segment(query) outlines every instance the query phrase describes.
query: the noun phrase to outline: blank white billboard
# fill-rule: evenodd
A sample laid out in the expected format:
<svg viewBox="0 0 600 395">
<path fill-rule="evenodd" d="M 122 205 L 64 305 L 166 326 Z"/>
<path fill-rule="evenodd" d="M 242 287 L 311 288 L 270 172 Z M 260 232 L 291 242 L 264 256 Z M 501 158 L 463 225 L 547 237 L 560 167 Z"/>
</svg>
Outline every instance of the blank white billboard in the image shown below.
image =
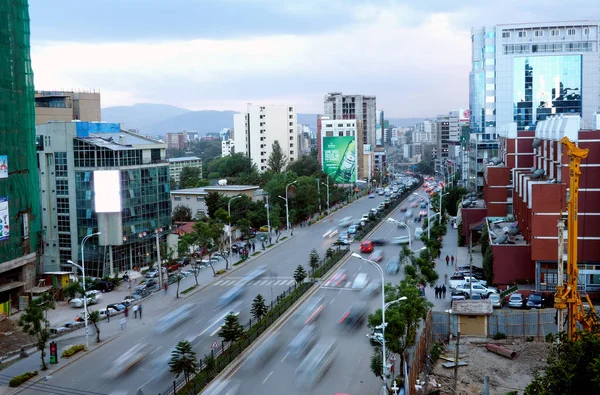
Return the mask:
<svg viewBox="0 0 600 395">
<path fill-rule="evenodd" d="M 94 172 L 95 211 L 98 213 L 116 213 L 121 212 L 121 197 L 120 170 L 99 170 Z"/>
</svg>

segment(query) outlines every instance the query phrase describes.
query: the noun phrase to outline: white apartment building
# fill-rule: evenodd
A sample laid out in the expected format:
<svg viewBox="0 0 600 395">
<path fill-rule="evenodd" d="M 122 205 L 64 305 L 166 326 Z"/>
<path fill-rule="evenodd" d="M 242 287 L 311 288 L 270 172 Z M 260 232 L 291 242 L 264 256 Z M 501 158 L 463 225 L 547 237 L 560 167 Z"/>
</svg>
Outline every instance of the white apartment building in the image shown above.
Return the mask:
<svg viewBox="0 0 600 395">
<path fill-rule="evenodd" d="M 415 125 L 413 133 L 413 143 L 436 143 L 437 139 L 437 125 L 436 121 L 429 120 L 425 120 Z"/>
<path fill-rule="evenodd" d="M 259 172 L 267 171 L 267 163 L 272 151 L 272 144 L 277 140 L 288 160 L 288 164 L 298 159 L 297 134 L 297 115 L 294 106 L 286 105 L 260 105 L 248 104 L 246 113 L 234 114 L 234 137 L 235 151 L 250 157 L 257 166 Z"/>
<path fill-rule="evenodd" d="M 364 151 L 362 121 L 355 119 L 348 119 L 344 120 L 338 119 L 335 120 L 327 117 L 321 117 L 321 133 L 320 140 L 318 143 L 320 148 L 319 152 L 322 153 L 323 141 L 324 137 L 336 137 L 351 136 L 355 137 L 356 147 L 356 156 L 358 159 L 356 173 L 358 181 L 364 176 L 364 158 L 360 153 Z M 322 161 L 321 156 L 318 160 Z M 369 174 L 367 178 L 371 177 Z"/>
<path fill-rule="evenodd" d="M 177 184 L 180 180 L 181 173 L 184 167 L 192 167 L 199 168 L 201 177 L 202 177 L 202 159 L 197 157 L 191 156 L 193 157 L 186 157 L 170 158 L 168 159 L 170 176 Z"/>
<path fill-rule="evenodd" d="M 472 133 L 479 136 L 471 136 L 470 151 L 477 152 L 478 157 L 472 156 L 470 162 L 470 183 L 472 187 L 483 187 L 483 158 L 497 156 L 497 127 L 502 128 L 514 121 L 517 125 L 517 131 L 534 130 L 538 122 L 544 120 L 549 116 L 561 114 L 580 115 L 585 127 L 591 127 L 594 114 L 600 110 L 600 90 L 599 21 L 570 21 L 564 22 L 509 24 L 472 29 L 472 70 L 470 74 L 470 112 Z"/>
<path fill-rule="evenodd" d="M 342 119 L 340 120 L 354 119 L 361 120 L 363 127 L 363 144 L 371 144 L 374 148 L 377 144 L 376 129 L 377 122 L 376 101 L 376 96 L 356 95 L 343 95 L 340 91 L 326 94 L 324 101 L 324 116 L 330 119 Z"/>
<path fill-rule="evenodd" d="M 222 151 L 221 155 L 222 157 L 229 156 L 234 152 L 234 146 L 235 148 L 234 139 L 223 139 L 221 142 L 221 151 Z"/>
</svg>

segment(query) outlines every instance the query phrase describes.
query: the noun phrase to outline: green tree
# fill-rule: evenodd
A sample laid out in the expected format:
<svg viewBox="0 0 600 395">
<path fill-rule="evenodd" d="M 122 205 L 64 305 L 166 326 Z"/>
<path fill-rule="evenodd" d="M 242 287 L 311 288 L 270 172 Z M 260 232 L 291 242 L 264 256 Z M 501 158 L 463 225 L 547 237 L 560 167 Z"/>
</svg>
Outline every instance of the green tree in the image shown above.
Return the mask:
<svg viewBox="0 0 600 395">
<path fill-rule="evenodd" d="M 176 275 L 177 288 L 176 289 L 176 298 L 179 298 L 179 292 L 181 280 L 183 279 L 183 277 L 179 271 Z M 197 280 L 197 277 L 196 278 Z"/>
<path fill-rule="evenodd" d="M 493 284 L 493 253 L 491 248 L 488 248 L 482 262 L 483 269 L 485 278 L 488 284 Z"/>
<path fill-rule="evenodd" d="M 286 167 L 288 160 L 283 151 L 278 141 L 279 140 L 275 140 L 272 145 L 272 151 L 268 159 L 267 164 L 269 171 L 276 173 L 281 173 L 284 168 Z"/>
<path fill-rule="evenodd" d="M 215 191 L 212 191 L 207 194 L 205 198 L 205 202 L 207 209 L 207 213 L 208 217 L 213 218 L 216 212 L 221 206 L 221 202 L 223 199 L 223 195 Z"/>
<path fill-rule="evenodd" d="M 224 341 L 229 342 L 233 342 L 240 338 L 244 334 L 244 329 L 240 323 L 237 315 L 231 313 L 225 317 L 225 321 L 218 334 Z"/>
<path fill-rule="evenodd" d="M 548 357 L 546 368 L 542 373 L 536 373 L 532 381 L 525 389 L 525 395 L 583 394 L 600 394 L 600 333 L 597 328 L 591 332 L 579 332 L 580 337 L 575 340 L 568 340 L 563 332 L 560 336 L 560 342 L 553 345 Z"/>
<path fill-rule="evenodd" d="M 376 346 L 373 346 L 373 350 L 371 358 L 370 365 L 371 370 L 376 377 L 382 378 L 383 376 L 383 371 L 382 352 L 380 348 Z"/>
<path fill-rule="evenodd" d="M 316 249 L 314 248 L 313 248 L 310 253 L 309 258 L 309 264 L 314 274 L 319 265 L 320 258 L 318 253 Z"/>
<path fill-rule="evenodd" d="M 263 297 L 260 293 L 255 298 L 252 304 L 251 311 L 252 316 L 257 320 L 259 320 L 266 314 L 268 310 Z"/>
<path fill-rule="evenodd" d="M 186 242 L 200 247 L 202 257 L 207 254 L 209 261 L 215 249 L 223 235 L 223 224 L 213 219 L 206 221 L 200 221 L 194 224 L 193 231 L 190 235 L 189 239 Z M 213 265 L 210 265 L 214 276 L 216 276 L 216 272 Z M 195 271 L 196 282 L 198 286 L 197 276 L 199 271 Z"/>
<path fill-rule="evenodd" d="M 200 167 L 185 166 L 182 170 L 180 175 L 180 179 L 179 186 L 181 189 L 192 188 L 196 188 L 200 186 L 200 182 L 202 178 L 202 173 Z"/>
<path fill-rule="evenodd" d="M 319 175 L 323 172 L 320 164 L 316 158 L 312 156 L 307 155 L 301 157 L 296 161 L 290 162 L 287 167 L 287 171 L 291 171 L 295 173 L 299 176 L 308 176 Z"/>
<path fill-rule="evenodd" d="M 489 247 L 489 231 L 487 225 L 487 221 L 483 224 L 481 236 L 480 238 L 481 246 L 481 253 L 484 258 Z"/>
<path fill-rule="evenodd" d="M 192 213 L 190 208 L 186 206 L 182 205 L 177 205 L 173 210 L 172 218 L 172 222 L 188 222 L 192 220 Z"/>
<path fill-rule="evenodd" d="M 170 181 L 169 183 L 170 187 L 170 191 L 173 191 L 178 189 L 178 185 L 174 178 L 172 177 L 170 177 Z"/>
<path fill-rule="evenodd" d="M 420 295 L 417 282 L 413 279 L 405 279 L 399 285 L 395 286 L 387 284 L 385 288 L 385 300 L 388 302 L 397 300 L 404 296 L 408 299 L 390 305 L 386 312 L 386 321 L 387 325 L 385 331 L 386 347 L 392 352 L 399 354 L 401 359 L 401 367 L 404 361 L 403 357 L 406 350 L 415 345 L 418 330 L 433 304 Z M 373 314 L 369 315 L 368 320 L 368 327 L 374 328 L 382 324 L 382 313 L 380 308 Z"/>
<path fill-rule="evenodd" d="M 50 322 L 47 318 L 47 311 L 51 309 L 55 309 L 55 303 L 51 296 L 45 293 L 42 297 L 32 300 L 28 306 L 27 306 L 19 320 L 18 324 L 22 327 L 24 332 L 36 339 L 36 345 L 41 354 L 42 370 L 47 370 L 47 366 L 45 360 L 47 343 L 50 337 Z"/>
<path fill-rule="evenodd" d="M 63 295 L 69 300 L 83 294 L 83 289 L 81 283 L 77 281 L 72 281 L 74 282 L 70 282 L 67 286 L 63 287 Z"/>
<path fill-rule="evenodd" d="M 100 320 L 100 312 L 97 310 L 90 312 L 89 311 L 89 305 L 88 308 L 88 318 L 94 327 L 96 335 L 96 342 L 100 344 L 100 329 L 98 325 L 98 323 Z M 108 309 L 107 312 L 108 314 Z"/>
<path fill-rule="evenodd" d="M 168 363 L 170 368 L 170 372 L 176 375 L 177 379 L 183 373 L 186 383 L 188 383 L 191 376 L 198 371 L 199 365 L 194 351 L 190 342 L 186 340 L 183 340 L 178 342 L 171 355 L 171 358 Z"/>
<path fill-rule="evenodd" d="M 307 276 L 307 275 L 306 271 L 302 265 L 298 265 L 298 266 L 294 272 L 293 276 L 297 284 L 299 284 L 303 282 Z"/>
<path fill-rule="evenodd" d="M 328 248 L 325 253 L 325 257 L 329 260 L 330 259 L 334 256 L 334 250 L 332 248 Z"/>
</svg>

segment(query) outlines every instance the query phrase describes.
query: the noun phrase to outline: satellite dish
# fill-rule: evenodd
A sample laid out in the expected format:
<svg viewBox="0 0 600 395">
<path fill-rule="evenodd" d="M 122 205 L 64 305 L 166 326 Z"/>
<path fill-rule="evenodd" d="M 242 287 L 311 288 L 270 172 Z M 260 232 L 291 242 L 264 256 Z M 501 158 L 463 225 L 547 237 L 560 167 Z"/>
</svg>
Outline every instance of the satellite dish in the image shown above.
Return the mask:
<svg viewBox="0 0 600 395">
<path fill-rule="evenodd" d="M 540 178 L 541 177 L 545 174 L 545 170 L 543 169 L 538 169 L 533 172 L 533 178 L 536 179 Z"/>
<path fill-rule="evenodd" d="M 501 235 L 503 236 L 499 236 L 496 240 L 496 244 L 503 244 L 507 242 L 508 241 L 508 237 L 505 235 Z"/>
<path fill-rule="evenodd" d="M 506 233 L 509 231 L 509 228 L 505 226 L 504 228 L 503 226 L 503 232 Z"/>
<path fill-rule="evenodd" d="M 510 228 L 508 232 L 510 234 L 508 235 L 514 236 L 518 234 L 519 232 L 520 234 L 520 232 L 519 228 L 515 227 L 511 228 Z"/>
<path fill-rule="evenodd" d="M 534 138 L 533 142 L 532 143 L 532 148 L 535 149 L 539 148 L 541 145 L 541 139 L 538 138 Z"/>
</svg>

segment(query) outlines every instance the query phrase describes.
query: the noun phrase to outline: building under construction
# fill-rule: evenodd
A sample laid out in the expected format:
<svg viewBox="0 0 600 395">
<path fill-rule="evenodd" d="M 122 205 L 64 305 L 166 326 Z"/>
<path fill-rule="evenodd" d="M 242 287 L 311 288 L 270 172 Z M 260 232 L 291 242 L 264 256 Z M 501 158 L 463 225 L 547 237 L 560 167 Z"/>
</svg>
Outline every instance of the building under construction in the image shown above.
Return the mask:
<svg viewBox="0 0 600 395">
<path fill-rule="evenodd" d="M 30 56 L 30 25 L 27 0 L 13 0 L 9 2 L 0 2 L 0 312 L 9 315 L 26 303 L 18 298 L 35 286 L 36 260 L 40 228 L 40 198 L 36 157 L 34 87 Z"/>
</svg>

